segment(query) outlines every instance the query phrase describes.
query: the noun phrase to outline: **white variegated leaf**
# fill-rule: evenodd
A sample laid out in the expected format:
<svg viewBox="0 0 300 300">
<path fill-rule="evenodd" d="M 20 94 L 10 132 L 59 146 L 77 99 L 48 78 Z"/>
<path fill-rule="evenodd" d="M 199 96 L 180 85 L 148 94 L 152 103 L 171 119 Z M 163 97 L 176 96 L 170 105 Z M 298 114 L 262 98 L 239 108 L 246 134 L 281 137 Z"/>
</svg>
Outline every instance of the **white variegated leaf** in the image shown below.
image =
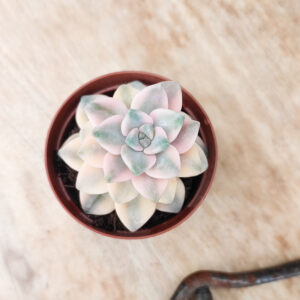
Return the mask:
<svg viewBox="0 0 300 300">
<path fill-rule="evenodd" d="M 119 218 L 126 228 L 132 232 L 134 232 L 141 228 L 151 217 L 154 213 L 156 208 L 156 203 L 153 202 L 145 198 L 140 195 L 128 202 L 119 204 L 115 203 L 116 212 Z"/>
<path fill-rule="evenodd" d="M 174 200 L 170 203 L 169 204 L 159 203 L 157 205 L 157 209 L 164 212 L 171 213 L 178 213 L 181 209 L 183 205 L 185 197 L 185 188 L 183 182 L 178 177 L 177 179 L 176 192 L 174 198 Z"/>
<path fill-rule="evenodd" d="M 58 155 L 68 166 L 77 171 L 80 169 L 83 163 L 82 159 L 79 157 L 77 153 L 80 146 L 81 141 L 78 133 L 71 135 L 65 142 L 64 142 L 62 146 L 58 151 Z"/>
<path fill-rule="evenodd" d="M 196 176 L 204 172 L 208 167 L 208 162 L 205 154 L 201 147 L 196 143 L 195 143 L 191 149 L 180 156 L 181 160 L 181 164 L 180 177 L 189 177 Z"/>
<path fill-rule="evenodd" d="M 102 194 L 108 192 L 107 184 L 104 177 L 103 169 L 99 168 L 95 168 L 88 165 L 88 164 L 84 163 L 80 169 L 76 180 L 76 188 L 81 191 L 88 194 Z"/>
<path fill-rule="evenodd" d="M 111 198 L 108 193 L 97 195 L 93 195 L 87 194 L 83 192 L 80 192 L 80 200 L 81 206 L 84 212 L 88 214 L 99 215 L 105 215 L 110 213 L 115 209 L 113 200 Z"/>
</svg>

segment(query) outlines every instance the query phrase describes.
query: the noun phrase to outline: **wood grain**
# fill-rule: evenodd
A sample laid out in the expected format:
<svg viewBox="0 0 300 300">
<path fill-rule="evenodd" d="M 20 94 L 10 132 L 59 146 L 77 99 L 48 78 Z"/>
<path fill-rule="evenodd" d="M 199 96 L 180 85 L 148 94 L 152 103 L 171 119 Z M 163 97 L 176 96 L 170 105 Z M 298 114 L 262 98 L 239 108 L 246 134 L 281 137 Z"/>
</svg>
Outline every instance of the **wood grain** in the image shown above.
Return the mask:
<svg viewBox="0 0 300 300">
<path fill-rule="evenodd" d="M 168 299 L 182 278 L 191 272 L 200 269 L 218 269 L 226 271 L 240 271 L 279 263 L 298 258 L 300 254 L 300 155 L 300 4 L 299 0 L 273 1 L 104 1 L 38 1 L 2 1 L 0 3 L 0 165 L 0 200 L 0 299 Z M 46 133 L 51 120 L 62 101 L 75 89 L 88 80 L 105 73 L 127 69 L 144 70 L 160 74 L 178 81 L 201 102 L 215 126 L 219 147 L 219 164 L 214 184 L 204 203 L 191 218 L 175 230 L 152 239 L 137 241 L 120 241 L 99 236 L 85 229 L 68 216 L 55 199 L 47 181 L 44 167 L 43 154 Z M 300 299 L 299 277 L 282 282 L 241 290 L 213 290 L 215 299 Z"/>
</svg>

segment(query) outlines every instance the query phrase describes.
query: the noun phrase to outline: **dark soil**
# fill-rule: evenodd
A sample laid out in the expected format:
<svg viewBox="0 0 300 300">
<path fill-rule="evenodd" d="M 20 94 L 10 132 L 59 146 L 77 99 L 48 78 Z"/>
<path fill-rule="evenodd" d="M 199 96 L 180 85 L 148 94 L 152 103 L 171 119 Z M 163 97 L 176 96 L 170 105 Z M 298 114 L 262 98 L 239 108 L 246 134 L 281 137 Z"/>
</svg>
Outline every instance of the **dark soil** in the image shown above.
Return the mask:
<svg viewBox="0 0 300 300">
<path fill-rule="evenodd" d="M 79 191 L 75 187 L 76 178 L 78 172 L 68 167 L 60 158 L 56 153 L 54 160 L 55 169 L 57 174 L 61 179 L 66 190 L 72 200 L 79 209 L 82 210 L 79 199 Z M 91 220 L 91 224 L 95 227 L 107 231 L 111 232 L 122 231 L 129 232 L 119 219 L 115 211 L 111 213 L 106 215 L 99 216 L 86 214 L 87 217 Z M 183 207 L 187 206 L 192 199 L 200 183 L 202 175 L 188 178 L 181 178 L 185 186 L 186 191 L 185 200 Z M 176 214 L 161 212 L 157 210 L 154 214 L 148 221 L 140 230 L 147 229 L 151 228 L 155 226 L 163 223 L 171 219 Z M 71 135 L 79 131 L 79 129 L 75 121 L 75 116 L 69 124 L 66 129 L 63 140 L 65 140 Z"/>
</svg>

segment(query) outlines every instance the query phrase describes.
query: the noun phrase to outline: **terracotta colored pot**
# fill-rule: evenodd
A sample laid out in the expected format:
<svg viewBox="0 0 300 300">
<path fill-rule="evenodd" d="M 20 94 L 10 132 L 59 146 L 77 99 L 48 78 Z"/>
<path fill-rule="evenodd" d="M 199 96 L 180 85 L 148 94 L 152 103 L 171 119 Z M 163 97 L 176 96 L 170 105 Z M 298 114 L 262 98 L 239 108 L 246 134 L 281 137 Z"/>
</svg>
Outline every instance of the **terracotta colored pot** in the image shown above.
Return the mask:
<svg viewBox="0 0 300 300">
<path fill-rule="evenodd" d="M 142 81 L 145 85 L 150 85 L 161 81 L 170 80 L 161 76 L 150 73 L 137 71 L 125 71 L 108 74 L 99 77 L 87 83 L 78 89 L 65 101 L 56 114 L 48 132 L 45 151 L 45 161 L 48 178 L 53 191 L 59 201 L 62 205 L 75 219 L 88 228 L 98 233 L 111 237 L 129 239 L 145 238 L 157 235 L 167 231 L 177 226 L 192 215 L 204 199 L 210 187 L 215 173 L 217 161 L 217 146 L 214 131 L 211 123 L 207 115 L 202 107 L 191 94 L 182 87 L 183 97 L 183 109 L 194 119 L 200 121 L 201 125 L 200 130 L 200 134 L 208 149 L 208 161 L 209 167 L 202 176 L 197 189 L 189 203 L 177 214 L 169 220 L 161 224 L 154 226 L 149 229 L 141 229 L 136 232 L 110 232 L 97 228 L 92 225 L 91 221 L 76 205 L 70 197 L 63 184 L 61 179 L 57 174 L 55 170 L 54 161 L 55 153 L 61 146 L 64 141 L 64 134 L 69 123 L 74 118 L 75 112 L 81 96 L 98 92 L 105 93 L 115 90 L 121 84 L 136 80 Z"/>
</svg>

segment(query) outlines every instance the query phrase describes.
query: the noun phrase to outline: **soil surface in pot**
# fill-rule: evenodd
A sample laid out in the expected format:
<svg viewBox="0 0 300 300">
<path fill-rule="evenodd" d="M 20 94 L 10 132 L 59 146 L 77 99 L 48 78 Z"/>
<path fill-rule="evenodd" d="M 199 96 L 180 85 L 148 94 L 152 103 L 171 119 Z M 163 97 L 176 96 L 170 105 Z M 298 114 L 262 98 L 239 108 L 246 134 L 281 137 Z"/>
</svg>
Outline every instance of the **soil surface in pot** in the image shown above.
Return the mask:
<svg viewBox="0 0 300 300">
<path fill-rule="evenodd" d="M 76 179 L 78 172 L 68 167 L 56 153 L 54 156 L 54 164 L 57 175 L 59 176 L 69 196 L 78 208 L 83 212 L 79 199 L 79 191 L 75 187 Z M 120 221 L 115 211 L 112 212 L 112 213 L 100 216 L 96 215 L 85 214 L 91 221 L 92 226 L 108 232 L 130 232 Z M 184 184 L 186 192 L 182 210 L 190 203 L 200 184 L 202 176 L 202 174 L 198 176 L 187 178 L 181 178 Z M 143 227 L 138 230 L 150 229 L 167 221 L 176 216 L 176 214 L 163 212 L 156 210 L 154 214 Z M 78 132 L 79 130 L 75 120 L 75 115 L 66 128 L 63 137 L 63 141 L 73 134 Z"/>
</svg>

